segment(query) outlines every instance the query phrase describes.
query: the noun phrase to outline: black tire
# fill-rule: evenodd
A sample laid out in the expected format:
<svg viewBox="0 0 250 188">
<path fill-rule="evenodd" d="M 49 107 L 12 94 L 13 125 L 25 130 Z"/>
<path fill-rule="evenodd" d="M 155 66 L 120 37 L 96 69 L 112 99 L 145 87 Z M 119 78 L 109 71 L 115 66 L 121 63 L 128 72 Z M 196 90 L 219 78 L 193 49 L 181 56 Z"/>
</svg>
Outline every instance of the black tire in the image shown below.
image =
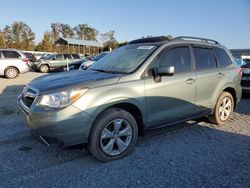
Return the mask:
<svg viewBox="0 0 250 188">
<path fill-rule="evenodd" d="M 13 79 L 17 77 L 19 73 L 18 69 L 15 67 L 7 67 L 4 72 L 4 76 L 9 79 Z"/>
<path fill-rule="evenodd" d="M 132 152 L 133 149 L 137 141 L 138 135 L 138 129 L 136 121 L 132 115 L 128 112 L 122 109 L 118 108 L 109 108 L 99 115 L 95 122 L 94 123 L 90 133 L 89 139 L 88 148 L 91 154 L 97 159 L 101 161 L 106 162 L 119 159 L 122 158 Z M 116 119 L 123 120 L 120 122 L 124 122 L 131 127 L 131 135 L 129 139 L 130 140 L 129 144 L 126 145 L 126 149 L 120 153 L 116 155 L 110 154 L 110 155 L 106 153 L 105 152 L 102 145 L 103 145 L 103 141 L 106 141 L 102 137 L 104 129 L 106 129 L 108 125 L 112 126 L 111 122 L 118 120 Z M 118 142 L 119 141 L 115 140 L 112 147 L 113 151 L 115 151 L 119 152 Z M 108 143 L 113 139 L 118 139 L 123 138 L 118 136 L 118 138 L 106 138 L 109 139 Z M 122 130 L 117 132 L 121 133 L 125 128 Z M 115 145 L 116 143 L 117 150 L 115 150 Z M 115 130 L 114 131 L 113 129 L 112 134 L 114 134 Z M 127 137 L 125 140 L 128 139 Z"/>
<path fill-rule="evenodd" d="M 48 65 L 46 64 L 42 64 L 41 66 L 40 64 L 39 71 L 43 73 L 48 73 L 50 69 Z"/>
<path fill-rule="evenodd" d="M 234 110 L 234 99 L 230 93 L 226 92 L 222 92 L 218 99 L 215 107 L 214 114 L 212 114 L 212 115 L 208 117 L 208 120 L 212 123 L 218 125 L 222 125 L 229 121 L 230 118 Z M 220 108 L 222 107 L 223 100 L 227 100 L 226 99 L 230 100 L 230 105 L 231 103 L 230 110 L 228 107 L 227 111 L 231 111 L 227 114 L 230 114 L 225 119 L 221 117 L 221 113 L 223 112 L 220 112 Z"/>
</svg>

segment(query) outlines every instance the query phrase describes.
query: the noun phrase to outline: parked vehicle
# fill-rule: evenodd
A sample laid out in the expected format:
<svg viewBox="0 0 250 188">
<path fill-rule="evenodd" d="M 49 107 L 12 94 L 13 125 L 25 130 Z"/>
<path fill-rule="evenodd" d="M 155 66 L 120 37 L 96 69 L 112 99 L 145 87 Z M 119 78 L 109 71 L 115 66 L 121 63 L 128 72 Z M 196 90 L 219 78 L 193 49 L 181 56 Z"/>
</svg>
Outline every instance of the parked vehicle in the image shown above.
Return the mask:
<svg viewBox="0 0 250 188">
<path fill-rule="evenodd" d="M 24 73 L 29 71 L 28 63 L 29 61 L 23 53 L 17 50 L 13 49 L 0 49 L 0 75 L 10 79 L 15 78 L 20 74 Z"/>
<path fill-rule="evenodd" d="M 53 54 L 44 57 L 34 64 L 34 69 L 37 71 L 41 72 L 46 73 L 53 69 L 61 69 L 66 65 L 80 60 L 80 56 L 77 54 Z"/>
<path fill-rule="evenodd" d="M 23 52 L 24 54 L 28 59 L 29 60 L 28 65 L 30 68 L 33 68 L 34 62 L 36 61 L 36 57 L 31 53 L 27 52 Z"/>
<path fill-rule="evenodd" d="M 84 59 L 81 59 L 81 60 L 71 63 L 67 65 L 63 66 L 63 70 L 65 71 L 78 70 L 79 70 L 81 65 L 88 60 Z"/>
<path fill-rule="evenodd" d="M 246 62 L 243 60 L 239 58 L 235 58 L 235 61 L 239 67 L 244 66 L 242 65 L 246 65 Z"/>
<path fill-rule="evenodd" d="M 76 71 L 59 73 L 38 78 L 27 84 L 22 93 L 18 98 L 19 113 L 33 133 L 40 141 L 47 144 L 57 144 L 62 147 L 82 143 L 88 143 L 88 148 L 94 157 L 102 161 L 108 161 L 121 158 L 129 154 L 133 149 L 137 141 L 138 134 L 149 130 L 206 116 L 213 123 L 220 125 L 225 124 L 230 118 L 232 113 L 241 97 L 241 77 L 238 66 L 230 52 L 216 41 L 209 39 L 190 37 L 179 37 L 172 39 L 165 37 L 152 37 L 132 41 L 128 44 L 113 51 L 106 57 L 98 61 L 86 71 Z"/>
<path fill-rule="evenodd" d="M 91 66 L 96 62 L 104 57 L 111 52 L 103 52 L 101 53 L 87 61 L 83 62 L 80 66 L 79 69 L 84 70 L 85 70 Z"/>
<path fill-rule="evenodd" d="M 244 61 L 245 63 L 241 66 L 242 70 L 242 82 L 241 80 L 242 91 L 245 93 L 250 93 L 250 57 L 249 55 L 249 59 L 244 59 Z"/>
</svg>

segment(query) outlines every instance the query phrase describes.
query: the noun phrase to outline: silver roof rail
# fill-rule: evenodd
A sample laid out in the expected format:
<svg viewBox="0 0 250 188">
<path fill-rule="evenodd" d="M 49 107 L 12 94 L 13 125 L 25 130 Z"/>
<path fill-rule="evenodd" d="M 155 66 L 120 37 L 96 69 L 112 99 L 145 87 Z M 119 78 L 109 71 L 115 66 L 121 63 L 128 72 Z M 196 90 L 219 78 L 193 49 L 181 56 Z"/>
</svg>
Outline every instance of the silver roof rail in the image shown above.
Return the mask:
<svg viewBox="0 0 250 188">
<path fill-rule="evenodd" d="M 220 44 L 218 41 L 211 39 L 197 37 L 183 36 L 179 36 L 174 38 L 171 40 L 181 39 L 185 40 L 186 39 L 201 40 L 199 41 L 206 42 L 212 42 L 216 44 Z"/>
</svg>

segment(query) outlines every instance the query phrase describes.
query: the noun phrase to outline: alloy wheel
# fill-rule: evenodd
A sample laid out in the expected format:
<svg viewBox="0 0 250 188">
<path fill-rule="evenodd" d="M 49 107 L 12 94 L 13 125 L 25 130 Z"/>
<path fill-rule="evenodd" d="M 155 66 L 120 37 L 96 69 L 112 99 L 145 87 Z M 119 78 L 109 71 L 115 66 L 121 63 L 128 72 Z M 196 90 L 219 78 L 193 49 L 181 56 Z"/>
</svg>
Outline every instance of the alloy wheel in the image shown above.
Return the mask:
<svg viewBox="0 0 250 188">
<path fill-rule="evenodd" d="M 222 121 L 223 121 L 227 120 L 230 116 L 232 109 L 232 102 L 230 98 L 228 97 L 226 97 L 222 99 L 219 109 L 219 116 Z"/>
<path fill-rule="evenodd" d="M 114 119 L 106 125 L 101 134 L 100 138 L 100 142 L 101 148 L 106 155 L 113 156 L 119 155 L 126 150 L 129 146 L 132 140 L 132 136 L 133 132 L 132 127 L 130 123 L 124 119 Z"/>
</svg>

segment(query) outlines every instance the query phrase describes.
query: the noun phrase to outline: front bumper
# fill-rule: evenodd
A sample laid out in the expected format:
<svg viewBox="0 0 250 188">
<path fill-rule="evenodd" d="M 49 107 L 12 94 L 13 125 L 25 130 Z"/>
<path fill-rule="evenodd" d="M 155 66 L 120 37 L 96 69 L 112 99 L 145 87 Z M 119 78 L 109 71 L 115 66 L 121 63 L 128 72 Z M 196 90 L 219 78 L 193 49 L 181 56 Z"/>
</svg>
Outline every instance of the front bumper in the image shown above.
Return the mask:
<svg viewBox="0 0 250 188">
<path fill-rule="evenodd" d="M 66 108 L 58 110 L 46 110 L 35 105 L 33 105 L 28 109 L 22 102 L 20 96 L 18 99 L 18 113 L 24 121 L 27 126 L 38 140 L 48 145 L 55 144 L 62 146 L 68 146 L 83 143 L 87 143 L 91 126 L 94 120 L 88 113 L 82 112 L 77 108 L 73 106 L 70 106 Z"/>
</svg>

